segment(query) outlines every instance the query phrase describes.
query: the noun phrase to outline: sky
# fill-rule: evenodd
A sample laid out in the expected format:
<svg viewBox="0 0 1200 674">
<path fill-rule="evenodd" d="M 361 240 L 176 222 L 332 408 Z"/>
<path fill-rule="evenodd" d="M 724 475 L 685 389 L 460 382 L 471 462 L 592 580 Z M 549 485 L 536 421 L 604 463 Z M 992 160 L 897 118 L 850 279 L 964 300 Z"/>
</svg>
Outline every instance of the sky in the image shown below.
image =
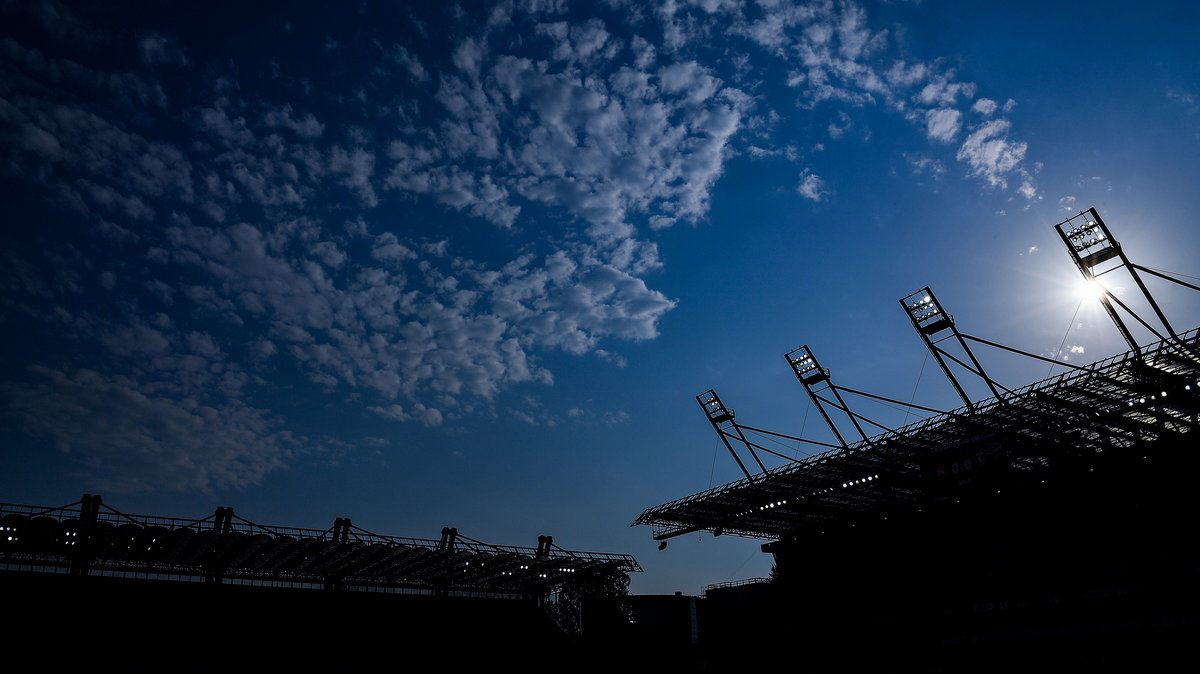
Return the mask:
<svg viewBox="0 0 1200 674">
<path fill-rule="evenodd" d="M 808 2 L 729 0 L 570 3 L 557 0 L 447 3 L 180 3 L 28 1 L 0 3 L 0 330 L 0 501 L 58 506 L 95 492 L 123 512 L 200 517 L 223 505 L 258 523 L 325 528 L 342 515 L 374 532 L 435 539 L 444 525 L 489 543 L 531 546 L 545 533 L 563 548 L 633 553 L 645 569 L 631 583 L 634 593 L 700 592 L 706 584 L 767 575 L 772 561 L 755 540 L 689 534 L 659 552 L 648 528 L 629 525 L 642 510 L 741 477 L 693 398 L 713 387 L 746 424 L 827 442 L 830 438 L 781 355 L 807 343 L 838 384 L 948 410 L 955 393 L 929 360 L 896 300 L 930 285 L 964 332 L 1071 363 L 1088 363 L 1126 349 L 1094 299 L 1088 299 L 1052 225 L 1094 205 L 1135 263 L 1199 277 L 1195 187 L 1200 170 L 1200 9 L 1187 2 Z M 1010 388 L 1063 372 L 1064 368 L 981 348 L 985 369 Z M 1200 326 L 1198 295 L 1153 279 L 1148 284 L 1179 330 Z M 918 417 L 859 399 L 850 406 L 890 427 Z M 1112 291 L 1139 307 L 1130 279 L 1105 277 Z M 779 450 L 801 458 L 811 450 L 791 442 Z M 985 389 L 963 378 L 976 400 Z"/>
</svg>

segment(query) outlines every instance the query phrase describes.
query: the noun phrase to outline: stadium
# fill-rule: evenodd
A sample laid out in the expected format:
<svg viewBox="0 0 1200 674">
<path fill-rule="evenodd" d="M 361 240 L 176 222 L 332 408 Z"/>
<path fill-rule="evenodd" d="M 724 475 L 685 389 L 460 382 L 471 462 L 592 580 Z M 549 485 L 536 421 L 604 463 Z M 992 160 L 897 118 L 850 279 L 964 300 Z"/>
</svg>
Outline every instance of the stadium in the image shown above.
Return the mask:
<svg viewBox="0 0 1200 674">
<path fill-rule="evenodd" d="M 1132 262 L 1093 208 L 1055 226 L 1077 267 L 1089 282 L 1116 270 L 1129 274 L 1151 310 L 1149 319 L 1134 312 L 1129 301 L 1107 291 L 1099 299 L 1131 350 L 1088 365 L 1067 364 L 1065 373 L 1013 390 L 1003 387 L 985 371 L 971 346 L 981 344 L 1055 361 L 963 333 L 928 287 L 899 300 L 913 326 L 964 405 L 945 412 L 840 386 L 806 345 L 787 354 L 787 362 L 838 442 L 826 444 L 741 424 L 713 389 L 696 397 L 707 418 L 745 475 L 742 479 L 644 510 L 633 524 L 651 526 L 657 541 L 699 531 L 764 539 L 777 564 L 771 594 L 752 602 L 755 622 L 728 621 L 729 639 L 787 639 L 802 648 L 808 661 L 834 664 L 851 655 L 880 666 L 925 666 L 1005 669 L 1051 652 L 1075 664 L 1141 663 L 1185 651 L 1200 619 L 1200 561 L 1189 528 L 1195 516 L 1196 432 L 1200 417 L 1200 332 L 1176 332 L 1141 278 L 1148 273 L 1198 291 L 1199 287 Z M 932 416 L 897 429 L 883 427 L 851 409 L 846 397 L 852 394 L 919 408 Z M 763 444 L 762 435 L 819 445 L 821 452 L 796 460 Z M 994 395 L 978 402 L 967 396 L 956 371 L 979 377 Z M 1139 346 L 1128 324 L 1131 318 L 1158 338 Z M 768 470 L 762 460 L 768 453 L 787 462 Z"/>
</svg>

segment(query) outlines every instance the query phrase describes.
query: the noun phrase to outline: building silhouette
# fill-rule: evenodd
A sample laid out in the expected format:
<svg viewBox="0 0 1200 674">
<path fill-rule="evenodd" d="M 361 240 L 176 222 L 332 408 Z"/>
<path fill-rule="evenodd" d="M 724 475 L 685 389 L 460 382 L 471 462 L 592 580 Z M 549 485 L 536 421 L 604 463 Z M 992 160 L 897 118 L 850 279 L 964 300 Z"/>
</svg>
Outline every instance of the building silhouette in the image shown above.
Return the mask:
<svg viewBox="0 0 1200 674">
<path fill-rule="evenodd" d="M 1099 668 L 1170 664 L 1189 653 L 1200 625 L 1200 558 L 1191 533 L 1198 510 L 1194 489 L 1200 466 L 1200 331 L 1176 331 L 1142 279 L 1150 274 L 1200 292 L 1200 287 L 1132 262 L 1093 208 L 1055 226 L 1084 279 L 1093 283 L 1110 273 L 1125 274 L 1131 291 L 1121 298 L 1101 286 L 1099 300 L 1131 350 L 1089 365 L 1069 364 L 965 334 L 928 287 L 899 300 L 902 308 L 964 406 L 943 412 L 841 386 L 806 345 L 787 354 L 787 361 L 837 441 L 817 442 L 742 424 L 712 389 L 696 399 L 745 477 L 644 511 L 633 524 L 652 526 L 656 541 L 699 531 L 764 539 L 778 566 L 769 593 L 759 583 L 726 592 L 727 618 L 709 620 L 710 631 L 702 636 L 712 661 L 733 664 L 738 656 L 713 644 L 787 642 L 807 665 L 890 671 L 999 671 L 1032 663 Z M 988 374 L 974 352 L 985 345 L 1065 366 L 1065 373 L 1010 390 Z M 932 416 L 894 430 L 873 422 L 848 403 L 859 396 L 931 412 Z M 766 435 L 816 444 L 821 452 L 795 460 L 763 444 Z M 960 376 L 975 378 L 991 395 L 981 400 L 970 398 Z M 772 454 L 788 461 L 769 470 L 762 460 Z M 1140 344 L 1134 332 L 1151 337 Z"/>
</svg>

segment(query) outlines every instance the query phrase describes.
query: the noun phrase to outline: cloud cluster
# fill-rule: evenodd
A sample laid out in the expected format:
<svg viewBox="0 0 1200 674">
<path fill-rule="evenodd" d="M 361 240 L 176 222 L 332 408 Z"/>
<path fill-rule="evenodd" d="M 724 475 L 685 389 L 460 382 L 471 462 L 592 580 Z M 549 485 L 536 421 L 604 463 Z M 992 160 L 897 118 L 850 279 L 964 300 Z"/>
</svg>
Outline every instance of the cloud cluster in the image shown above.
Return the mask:
<svg viewBox="0 0 1200 674">
<path fill-rule="evenodd" d="M 266 412 L 232 398 L 213 405 L 187 397 L 175 397 L 128 377 L 102 374 L 91 370 L 59 371 L 35 367 L 35 380 L 27 384 L 5 384 L 2 390 L 10 408 L 33 435 L 48 438 L 59 451 L 80 455 L 84 465 L 90 467 L 100 488 L 122 492 L 156 490 L 193 490 L 238 487 L 253 483 L 269 472 L 283 467 L 288 459 L 307 447 L 307 441 L 279 428 Z"/>
<path fill-rule="evenodd" d="M 538 354 L 556 350 L 621 362 L 600 341 L 653 339 L 660 317 L 675 304 L 642 278 L 660 265 L 654 245 L 639 238 L 629 215 L 656 216 L 659 223 L 703 217 L 730 136 L 737 130 L 746 99 L 694 62 L 645 64 L 645 71 L 622 66 L 602 22 L 581 25 L 547 24 L 541 32 L 549 62 L 493 53 L 484 40 L 465 40 L 451 54 L 452 71 L 439 73 L 402 46 L 389 51 L 415 82 L 432 87 L 428 117 L 398 128 L 334 125 L 296 104 L 245 97 L 233 74 L 217 78 L 210 99 L 166 98 L 151 72 L 103 73 L 42 53 L 6 37 L 0 117 L 4 174 L 32 180 L 75 214 L 93 245 L 108 247 L 114 256 L 96 275 L 98 287 L 47 284 L 46 274 L 69 275 L 48 253 L 14 257 L 4 283 L 78 309 L 38 310 L 12 296 L 3 309 L 72 328 L 65 334 L 92 348 L 66 366 L 34 366 L 25 380 L 5 385 L 6 400 L 25 430 L 75 454 L 120 489 L 237 487 L 318 446 L 280 430 L 264 407 L 266 377 L 295 368 L 324 391 L 368 394 L 362 412 L 391 420 L 437 425 L 472 413 L 509 385 L 554 381 Z M 567 214 L 557 228 L 538 233 L 542 246 L 514 241 L 512 258 L 476 260 L 468 241 L 438 239 L 434 222 L 397 227 L 370 214 L 388 196 L 427 198 L 490 225 L 534 227 L 516 219 L 531 204 Z M 177 38 L 152 32 L 136 40 L 142 68 L 188 67 L 197 63 Z M 106 292 L 134 318 L 120 318 L 87 299 L 96 291 Z M 180 121 L 190 127 L 191 142 L 164 132 Z M 97 94 L 85 105 L 78 98 L 84 85 Z M 345 222 L 344 203 L 363 213 Z"/>
<path fill-rule="evenodd" d="M 998 119 L 985 122 L 971 132 L 958 151 L 957 158 L 968 165 L 970 175 L 982 178 L 989 184 L 996 187 L 1007 187 L 1006 176 L 1014 170 L 1024 158 L 1027 147 L 1025 142 L 1011 141 L 1007 137 L 1011 124 L 1008 120 Z"/>
<path fill-rule="evenodd" d="M 835 104 L 840 122 L 827 126 L 832 140 L 842 138 L 852 122 L 847 110 L 879 104 L 892 108 L 923 129 L 927 138 L 937 144 L 959 143 L 955 156 L 965 167 L 967 176 L 978 179 L 990 188 L 1007 189 L 1011 179 L 1018 179 L 1018 194 L 1029 200 L 1038 195 L 1031 173 L 1022 166 L 1028 144 L 1010 138 L 1011 121 L 993 115 L 1009 113 L 1015 104 L 1011 99 L 1002 106 L 990 98 L 976 98 L 978 85 L 958 79 L 956 72 L 936 62 L 914 62 L 894 56 L 887 31 L 870 29 L 864 9 L 855 3 L 798 2 L 783 1 L 762 3 L 708 2 L 673 4 L 660 12 L 666 38 L 664 46 L 679 51 L 708 39 L 722 31 L 743 37 L 787 70 L 786 84 L 796 92 L 798 107 L 810 110 Z M 802 195 L 815 201 L 812 189 L 800 189 Z"/>
<path fill-rule="evenodd" d="M 75 455 L 124 489 L 232 487 L 253 482 L 321 443 L 286 432 L 270 382 L 278 378 L 307 380 L 309 394 L 348 400 L 359 418 L 438 426 L 492 411 L 502 390 L 554 383 L 545 356 L 557 352 L 623 365 L 619 344 L 655 338 L 674 300 L 652 286 L 660 263 L 654 232 L 707 217 L 715 186 L 745 130 L 758 123 L 749 154 L 800 160 L 801 152 L 771 136 L 772 120 L 833 109 L 829 141 L 865 130 L 852 117 L 858 106 L 884 105 L 907 118 L 935 150 L 950 144 L 969 175 L 1000 189 L 1017 175 L 1023 196 L 1037 194 L 1004 106 L 975 96 L 977 87 L 935 63 L 914 63 L 890 57 L 888 33 L 870 29 L 865 11 L 853 3 L 732 2 L 665 3 L 634 18 L 609 10 L 568 21 L 568 2 L 499 2 L 481 17 L 448 10 L 440 19 L 454 37 L 433 47 L 380 30 L 377 39 L 354 42 L 328 37 L 323 57 L 351 76 L 332 92 L 315 89 L 296 62 L 236 64 L 208 56 L 189 36 L 100 28 L 53 1 L 3 9 L 42 26 L 51 41 L 36 48 L 16 37 L 0 37 L 0 174 L 29 186 L 73 221 L 62 229 L 42 228 L 24 249 L 7 252 L 0 312 L 52 326 L 75 345 L 2 386 L 8 403 L 25 430 Z M 817 203 L 836 197 L 836 179 L 819 166 L 804 166 L 794 190 Z M 775 64 L 764 72 L 787 73 L 784 107 L 753 76 L 749 56 Z M 117 57 L 81 62 L 79 54 L 114 44 Z M 940 162 L 926 157 L 910 160 L 917 171 L 945 172 Z M 530 417 L 530 424 L 562 418 L 549 410 Z M 347 67 L 367 53 L 374 68 Z M 414 17 L 412 34 L 427 33 L 427 25 Z M 602 421 L 620 424 L 625 413 L 611 412 Z M 711 44 L 729 34 L 736 49 Z"/>
<path fill-rule="evenodd" d="M 822 178 L 811 171 L 811 169 L 805 169 L 800 176 L 800 181 L 796 191 L 805 198 L 815 202 L 820 202 L 827 194 L 824 182 Z"/>
<path fill-rule="evenodd" d="M 524 201 L 562 209 L 590 225 L 587 234 L 600 244 L 635 237 L 631 215 L 694 220 L 706 214 L 712 185 L 720 175 L 728 141 L 738 129 L 749 102 L 747 94 L 727 86 L 707 68 L 692 60 L 662 62 L 649 57 L 640 69 L 627 66 L 628 47 L 610 37 L 599 21 L 593 20 L 578 28 L 559 23 L 536 26 L 551 58 L 542 61 L 492 51 L 476 42 L 464 42 L 454 59 L 458 72 L 443 73 L 435 96 L 442 109 L 436 138 L 428 138 L 423 125 L 389 145 L 388 188 L 432 197 L 444 205 L 510 228 L 517 220 Z"/>
</svg>

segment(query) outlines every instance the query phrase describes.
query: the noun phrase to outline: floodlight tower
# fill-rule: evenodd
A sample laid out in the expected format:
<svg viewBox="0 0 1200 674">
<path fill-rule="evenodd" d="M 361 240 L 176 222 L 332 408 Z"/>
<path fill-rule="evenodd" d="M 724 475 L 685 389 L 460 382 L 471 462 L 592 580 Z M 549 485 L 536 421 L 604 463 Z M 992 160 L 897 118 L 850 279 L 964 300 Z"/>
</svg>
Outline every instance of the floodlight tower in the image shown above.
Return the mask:
<svg viewBox="0 0 1200 674">
<path fill-rule="evenodd" d="M 734 420 L 735 415 L 733 410 L 726 407 L 714 390 L 711 389 L 695 397 L 707 418 L 747 478 L 753 482 L 753 477 L 731 444 L 727 435 L 731 432 L 735 433 L 764 473 L 767 469 L 754 451 L 752 444 L 745 436 L 741 429 Z"/>
<path fill-rule="evenodd" d="M 994 396 L 999 398 L 1000 394 L 994 381 L 986 373 L 954 323 L 953 316 L 946 312 L 929 287 L 928 286 L 899 300 L 914 328 L 967 408 L 973 412 L 977 409 L 945 361 L 947 357 L 983 379 Z M 969 365 L 943 349 L 938 343 L 951 338 L 955 339 L 970 361 Z"/>
<path fill-rule="evenodd" d="M 1103 290 L 1099 298 L 1105 310 L 1133 351 L 1137 352 L 1140 348 L 1122 319 L 1113 306 L 1107 289 L 1096 280 L 1098 276 L 1122 266 L 1128 266 L 1128 261 L 1119 243 L 1114 239 L 1094 207 L 1056 225 L 1055 229 L 1067 247 L 1070 256 L 1088 283 L 1094 283 Z M 1120 258 L 1120 262 L 1096 273 L 1096 267 L 1114 258 Z M 1129 268 L 1145 297 L 1150 297 L 1136 272 Z M 1151 304 L 1165 323 L 1160 310 L 1151 298 Z"/>
<path fill-rule="evenodd" d="M 1120 243 L 1114 239 L 1096 209 L 1092 207 L 1055 225 L 1055 229 L 1066 246 L 1070 256 L 1087 282 L 1095 284 L 1101 291 L 1100 300 L 1105 310 L 1134 353 L 1139 353 L 1140 347 L 1113 304 L 1122 309 L 1161 340 L 1171 339 L 1194 355 L 1198 355 L 1195 348 L 1181 340 L 1164 313 L 1137 272 L 1141 271 L 1198 291 L 1200 287 L 1187 283 L 1134 263 L 1127 257 Z M 1121 268 L 1127 271 L 1150 306 L 1168 335 L 1165 335 L 1141 317 L 1098 281 L 1098 277 Z"/>
<path fill-rule="evenodd" d="M 850 411 L 836 386 L 831 383 L 829 369 L 821 367 L 809 347 L 804 345 L 786 354 L 785 357 L 797 378 L 804 387 L 810 398 L 837 439 L 842 448 L 847 448 L 848 444 L 822 404 L 827 403 L 840 410 L 849 418 L 863 441 L 869 440 L 858 421 L 859 416 Z M 820 394 L 826 391 L 831 392 L 837 402 L 824 399 Z M 818 388 L 823 384 L 824 388 Z"/>
</svg>

